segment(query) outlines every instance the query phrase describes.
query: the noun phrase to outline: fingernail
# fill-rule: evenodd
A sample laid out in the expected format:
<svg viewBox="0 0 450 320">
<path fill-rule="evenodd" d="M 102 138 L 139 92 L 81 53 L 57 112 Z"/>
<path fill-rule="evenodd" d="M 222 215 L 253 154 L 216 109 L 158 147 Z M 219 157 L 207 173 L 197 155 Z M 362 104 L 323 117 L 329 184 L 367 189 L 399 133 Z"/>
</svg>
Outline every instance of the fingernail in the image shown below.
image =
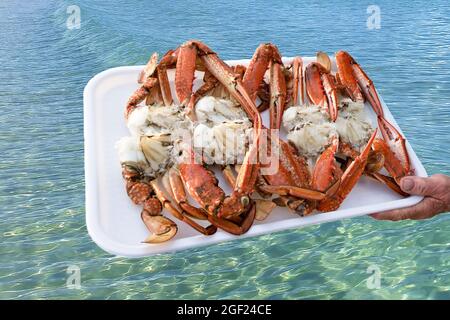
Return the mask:
<svg viewBox="0 0 450 320">
<path fill-rule="evenodd" d="M 410 191 L 412 190 L 414 186 L 414 182 L 413 179 L 409 178 L 406 177 L 401 180 L 401 189 L 406 192 Z"/>
</svg>

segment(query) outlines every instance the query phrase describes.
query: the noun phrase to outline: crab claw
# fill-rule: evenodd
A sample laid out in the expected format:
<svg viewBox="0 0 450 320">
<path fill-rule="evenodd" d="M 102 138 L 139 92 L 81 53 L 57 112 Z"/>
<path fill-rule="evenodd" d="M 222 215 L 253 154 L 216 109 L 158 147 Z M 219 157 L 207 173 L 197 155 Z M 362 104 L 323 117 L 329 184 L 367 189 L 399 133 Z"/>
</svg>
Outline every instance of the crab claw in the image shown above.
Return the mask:
<svg viewBox="0 0 450 320">
<path fill-rule="evenodd" d="M 336 137 L 334 137 L 331 145 L 320 155 L 315 164 L 313 173 L 312 178 L 312 185 L 313 189 L 323 192 L 325 192 L 336 179 L 336 175 L 338 174 L 338 170 L 336 164 L 335 158 L 335 154 L 338 149 L 339 143 L 339 139 Z"/>
<path fill-rule="evenodd" d="M 283 185 L 271 186 L 273 185 L 266 185 L 264 186 L 260 186 L 261 190 L 268 193 L 275 194 L 282 196 L 293 196 L 299 198 L 310 200 L 323 200 L 326 196 L 326 194 L 318 191 L 312 190 L 305 188 L 295 186 Z"/>
<path fill-rule="evenodd" d="M 257 93 L 259 87 L 263 81 L 266 72 L 272 61 L 274 61 L 278 64 L 282 65 L 281 57 L 277 47 L 270 43 L 264 43 L 259 46 L 255 51 L 253 56 L 244 74 L 243 79 L 243 84 L 248 93 L 253 101 L 256 97 Z"/>
<path fill-rule="evenodd" d="M 195 71 L 196 67 L 197 53 L 197 48 L 192 42 L 188 42 L 179 47 L 177 63 L 176 62 L 175 84 L 176 94 L 178 99 L 181 104 L 187 104 L 192 92 Z"/>
<path fill-rule="evenodd" d="M 328 105 L 323 84 L 321 79 L 321 75 L 320 71 L 321 69 L 321 65 L 313 62 L 307 65 L 305 69 L 306 92 L 309 98 L 313 104 L 322 106 L 327 107 Z"/>
<path fill-rule="evenodd" d="M 331 119 L 334 123 L 336 121 L 338 113 L 338 96 L 336 82 L 334 76 L 329 73 L 323 73 L 322 76 L 322 80 L 324 88 L 328 102 L 328 111 Z"/>
<path fill-rule="evenodd" d="M 372 173 L 367 173 L 368 175 L 369 176 L 375 179 L 384 184 L 389 188 L 400 195 L 404 196 L 405 197 L 410 195 L 401 190 L 400 186 L 397 183 L 394 178 L 390 177 L 391 176 L 386 176 L 378 172 L 374 172 Z"/>
<path fill-rule="evenodd" d="M 359 89 L 357 80 L 354 74 L 352 64 L 356 61 L 345 51 L 338 51 L 335 55 L 337 68 L 338 68 L 339 79 L 341 84 L 344 85 L 346 91 L 350 98 L 354 101 L 359 101 L 363 100 L 363 96 L 360 89 Z"/>
<path fill-rule="evenodd" d="M 385 119 L 381 117 L 378 117 L 378 125 L 381 131 L 384 140 L 377 139 L 374 144 L 374 150 L 382 150 L 385 158 L 385 167 L 398 184 L 400 179 L 401 178 L 411 173 L 411 167 L 408 153 L 406 147 L 406 143 L 404 138 L 398 130 L 390 123 Z"/>
<path fill-rule="evenodd" d="M 355 101 L 364 101 L 363 97 L 370 103 L 377 116 L 383 117 L 383 109 L 378 95 L 372 80 L 367 75 L 350 54 L 344 51 L 340 51 L 336 53 L 336 62 L 338 69 L 340 82 L 342 83 L 351 99 Z"/>
<path fill-rule="evenodd" d="M 377 116 L 384 117 L 383 110 L 378 94 L 372 81 L 363 70 L 360 65 L 355 62 L 352 66 L 354 74 L 356 78 L 362 93 L 367 101 L 369 102 Z"/>
<path fill-rule="evenodd" d="M 301 104 L 304 104 L 304 90 L 303 69 L 303 61 L 301 57 L 295 57 L 292 64 L 293 72 L 293 83 L 294 81 L 293 87 L 294 85 L 293 94 L 293 105 L 298 105 L 300 99 Z"/>
<path fill-rule="evenodd" d="M 141 214 L 141 217 L 144 223 L 147 228 L 152 234 L 142 242 L 147 243 L 160 243 L 165 242 L 173 238 L 176 234 L 178 230 L 177 225 L 171 220 L 165 217 L 158 215 L 153 216 L 148 212 L 144 210 Z"/>
<path fill-rule="evenodd" d="M 329 73 L 326 70 L 321 64 L 313 62 L 308 65 L 305 70 L 306 91 L 308 96 L 312 103 L 322 106 L 326 109 L 329 114 L 332 121 L 334 122 L 337 117 L 338 103 L 337 86 L 334 77 Z"/>
<path fill-rule="evenodd" d="M 146 79 L 147 79 L 153 74 L 156 69 L 158 61 L 158 55 L 155 51 L 155 53 L 153 53 L 148 62 L 144 68 L 140 73 L 138 77 L 138 83 L 140 84 L 144 83 Z"/>
<path fill-rule="evenodd" d="M 368 158 L 371 147 L 377 133 L 377 130 L 375 130 L 361 154 L 351 163 L 342 175 L 340 185 L 338 191 L 319 202 L 318 206 L 318 210 L 323 211 L 332 211 L 337 209 L 348 195 L 356 184 L 364 171 Z"/>
</svg>

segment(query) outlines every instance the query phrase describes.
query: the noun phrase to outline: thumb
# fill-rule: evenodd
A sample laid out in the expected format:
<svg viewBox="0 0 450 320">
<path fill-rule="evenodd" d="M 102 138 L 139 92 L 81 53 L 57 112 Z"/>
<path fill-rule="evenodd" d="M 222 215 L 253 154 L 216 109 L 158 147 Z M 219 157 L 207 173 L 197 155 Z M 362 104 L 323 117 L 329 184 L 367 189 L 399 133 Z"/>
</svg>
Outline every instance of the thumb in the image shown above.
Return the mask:
<svg viewBox="0 0 450 320">
<path fill-rule="evenodd" d="M 430 179 L 431 178 L 425 178 L 414 176 L 409 176 L 401 179 L 400 184 L 401 189 L 405 192 L 415 195 L 421 195 L 425 196 L 428 195 L 432 195 L 433 191 L 434 185 Z"/>
</svg>

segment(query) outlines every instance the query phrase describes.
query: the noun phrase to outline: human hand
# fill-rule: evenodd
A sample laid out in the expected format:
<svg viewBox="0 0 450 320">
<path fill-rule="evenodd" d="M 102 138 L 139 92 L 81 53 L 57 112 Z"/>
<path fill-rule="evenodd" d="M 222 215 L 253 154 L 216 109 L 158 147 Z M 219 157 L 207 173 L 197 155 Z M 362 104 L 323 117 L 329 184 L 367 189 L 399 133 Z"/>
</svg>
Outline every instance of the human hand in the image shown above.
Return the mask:
<svg viewBox="0 0 450 320">
<path fill-rule="evenodd" d="M 391 210 L 379 213 L 370 214 L 372 217 L 378 220 L 390 220 L 395 221 L 409 219 L 417 220 L 430 218 L 440 213 L 450 211 L 450 177 L 442 174 L 437 174 L 428 178 L 424 178 L 413 176 L 403 177 L 400 182 L 400 186 L 403 191 L 413 195 L 423 195 L 424 199 L 416 205 L 410 207 Z"/>
</svg>

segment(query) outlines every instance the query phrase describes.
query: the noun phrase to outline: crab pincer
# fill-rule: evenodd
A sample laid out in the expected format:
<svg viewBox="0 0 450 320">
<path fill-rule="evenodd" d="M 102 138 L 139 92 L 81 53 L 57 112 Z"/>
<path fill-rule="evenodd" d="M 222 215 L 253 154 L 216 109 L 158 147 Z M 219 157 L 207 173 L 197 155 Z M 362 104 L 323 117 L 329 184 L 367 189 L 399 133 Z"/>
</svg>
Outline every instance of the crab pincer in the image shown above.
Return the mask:
<svg viewBox="0 0 450 320">
<path fill-rule="evenodd" d="M 345 171 L 342 176 L 340 180 L 340 184 L 338 190 L 334 194 L 330 195 L 323 200 L 319 202 L 318 206 L 318 210 L 323 211 L 332 211 L 337 209 L 345 199 L 351 191 L 356 184 L 363 173 L 367 163 L 368 158 L 372 145 L 377 133 L 377 128 L 370 138 L 367 144 L 364 149 L 359 156 L 355 158 Z"/>
<path fill-rule="evenodd" d="M 306 67 L 305 72 L 306 91 L 308 96 L 312 103 L 324 107 L 329 114 L 332 121 L 336 121 L 338 111 L 338 98 L 336 82 L 333 76 L 320 64 L 316 62 L 312 62 Z"/>
<path fill-rule="evenodd" d="M 340 81 L 350 98 L 354 101 L 364 101 L 364 98 L 370 103 L 375 113 L 380 117 L 384 117 L 383 110 L 380 100 L 372 80 L 367 75 L 351 55 L 345 51 L 338 51 L 335 56 Z"/>
</svg>

